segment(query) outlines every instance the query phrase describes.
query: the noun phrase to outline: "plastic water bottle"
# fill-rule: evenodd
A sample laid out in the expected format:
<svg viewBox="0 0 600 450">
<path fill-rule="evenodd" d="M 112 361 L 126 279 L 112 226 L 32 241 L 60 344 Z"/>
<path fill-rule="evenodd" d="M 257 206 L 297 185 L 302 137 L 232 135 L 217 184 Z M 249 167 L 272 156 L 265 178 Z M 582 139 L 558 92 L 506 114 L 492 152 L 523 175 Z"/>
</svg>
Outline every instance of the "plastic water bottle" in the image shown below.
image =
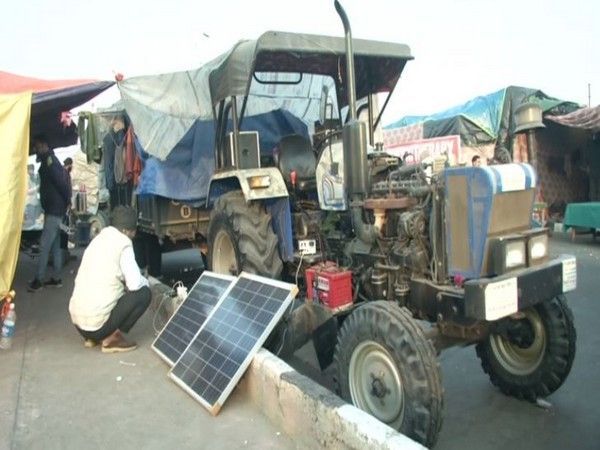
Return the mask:
<svg viewBox="0 0 600 450">
<path fill-rule="evenodd" d="M 15 329 L 16 317 L 15 306 L 12 302 L 9 307 L 9 311 L 4 320 L 2 327 L 0 341 L 0 349 L 7 349 L 11 348 L 12 344 L 12 340 L 14 333 Z"/>
</svg>

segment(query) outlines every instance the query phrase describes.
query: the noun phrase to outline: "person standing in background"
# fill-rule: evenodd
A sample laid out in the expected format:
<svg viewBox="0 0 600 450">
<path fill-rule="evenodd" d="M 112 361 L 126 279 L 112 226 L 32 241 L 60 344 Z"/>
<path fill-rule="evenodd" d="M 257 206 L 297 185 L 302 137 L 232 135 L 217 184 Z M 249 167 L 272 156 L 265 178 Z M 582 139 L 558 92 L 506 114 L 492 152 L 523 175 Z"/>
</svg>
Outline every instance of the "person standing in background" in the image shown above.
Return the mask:
<svg viewBox="0 0 600 450">
<path fill-rule="evenodd" d="M 472 166 L 477 167 L 481 166 L 481 159 L 479 155 L 475 155 L 474 157 L 473 155 L 471 162 L 472 162 Z"/>
<path fill-rule="evenodd" d="M 61 287 L 62 283 L 60 276 L 63 262 L 60 240 L 61 225 L 71 200 L 71 188 L 70 177 L 50 147 L 46 138 L 41 134 L 32 139 L 32 145 L 40 165 L 39 171 L 40 181 L 40 199 L 42 208 L 44 212 L 44 224 L 40 241 L 40 255 L 35 278 L 29 284 L 27 289 L 31 292 L 36 292 L 46 285 Z M 52 251 L 54 276 L 45 282 L 45 277 L 50 253 Z"/>
<path fill-rule="evenodd" d="M 72 205 L 70 200 L 68 207 L 67 212 L 63 220 L 63 227 L 61 227 L 61 231 L 60 244 L 63 251 L 64 258 L 63 260 L 65 263 L 71 259 L 71 255 L 69 253 L 69 248 L 68 244 L 69 236 L 68 234 L 70 222 L 70 212 Z M 66 157 L 63 162 L 63 166 L 67 172 L 69 176 L 69 181 L 72 188 L 72 177 L 73 159 L 70 157 Z M 72 191 L 71 193 L 70 199 L 72 199 Z"/>
</svg>

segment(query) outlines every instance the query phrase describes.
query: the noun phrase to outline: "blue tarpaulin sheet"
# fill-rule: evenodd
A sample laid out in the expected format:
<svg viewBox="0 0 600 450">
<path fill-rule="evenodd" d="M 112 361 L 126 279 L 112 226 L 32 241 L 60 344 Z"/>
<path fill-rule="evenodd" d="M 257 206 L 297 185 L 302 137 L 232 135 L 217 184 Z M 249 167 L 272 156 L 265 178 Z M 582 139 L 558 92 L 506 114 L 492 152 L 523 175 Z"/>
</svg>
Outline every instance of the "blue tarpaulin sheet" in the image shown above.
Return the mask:
<svg viewBox="0 0 600 450">
<path fill-rule="evenodd" d="M 476 97 L 461 105 L 453 107 L 444 111 L 427 116 L 407 116 L 385 127 L 387 129 L 397 128 L 429 121 L 435 121 L 453 118 L 457 116 L 461 116 L 471 121 L 492 137 L 497 136 L 500 125 L 506 89 L 503 89 L 487 95 Z"/>
<path fill-rule="evenodd" d="M 142 149 L 138 147 L 144 161 L 144 168 L 140 177 L 137 193 L 141 195 L 152 194 L 196 204 L 203 203 L 207 195 L 210 178 L 214 171 L 214 145 L 215 129 L 213 120 L 204 120 L 195 122 L 164 161 L 146 154 Z M 284 135 L 299 134 L 308 138 L 308 132 L 306 124 L 292 114 L 282 109 L 247 117 L 243 120 L 241 130 L 255 130 L 259 132 L 259 142 L 262 155 L 270 155 L 272 150 Z"/>
</svg>

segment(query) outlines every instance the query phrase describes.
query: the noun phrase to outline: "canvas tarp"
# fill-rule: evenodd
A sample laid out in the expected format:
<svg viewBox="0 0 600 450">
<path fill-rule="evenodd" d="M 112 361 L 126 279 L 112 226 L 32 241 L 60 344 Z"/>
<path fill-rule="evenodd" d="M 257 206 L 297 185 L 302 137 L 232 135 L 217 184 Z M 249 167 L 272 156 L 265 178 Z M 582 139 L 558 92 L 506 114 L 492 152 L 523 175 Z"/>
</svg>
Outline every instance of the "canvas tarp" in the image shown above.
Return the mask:
<svg viewBox="0 0 600 450">
<path fill-rule="evenodd" d="M 82 187 L 85 187 L 87 212 L 91 214 L 96 214 L 98 209 L 99 203 L 108 199 L 108 193 L 103 185 L 102 181 L 104 174 L 101 165 L 93 161 L 88 163 L 85 152 L 76 152 L 73 157 L 73 169 L 71 174 L 73 190 L 78 193 Z M 76 204 L 75 199 L 73 199 L 72 204 Z"/>
<path fill-rule="evenodd" d="M 133 125 L 141 146 L 148 155 L 162 161 L 166 161 L 173 150 L 181 146 L 181 140 L 189 140 L 190 136 L 199 125 L 212 150 L 213 135 L 210 139 L 205 135 L 215 133 L 208 76 L 229 54 L 225 54 L 197 69 L 188 71 L 165 74 L 135 77 L 126 79 L 118 84 L 122 99 L 122 103 Z M 245 113 L 245 117 L 262 115 L 281 109 L 300 120 L 307 126 L 311 126 L 319 116 L 319 102 L 323 85 L 332 86 L 332 79 L 318 75 L 305 75 L 299 84 L 280 84 L 276 85 L 260 83 L 255 80 L 251 82 Z M 288 74 L 278 74 L 277 79 L 282 81 Z M 239 104 L 238 111 L 242 110 Z"/>
<path fill-rule="evenodd" d="M 189 130 L 177 144 L 164 161 L 146 154 L 141 146 L 138 149 L 144 161 L 144 167 L 141 174 L 137 191 L 139 195 L 151 194 L 187 202 L 193 204 L 202 204 L 207 197 L 209 181 L 214 171 L 214 126 L 213 121 L 194 121 Z M 243 121 L 242 130 L 257 130 L 259 134 L 259 144 L 263 154 L 271 151 L 283 136 L 290 134 L 296 134 L 307 136 L 307 127 L 303 122 L 287 111 L 280 109 L 270 112 L 248 117 Z M 137 134 L 137 124 L 132 121 L 133 124 Z"/>
<path fill-rule="evenodd" d="M 133 125 L 144 164 L 137 191 L 139 195 L 151 194 L 192 203 L 202 203 L 207 195 L 209 182 L 214 170 L 214 148 L 215 126 L 209 93 L 207 76 L 213 64 L 219 64 L 218 59 L 194 71 L 131 78 L 118 83 L 126 113 Z M 306 75 L 298 85 L 285 84 L 271 85 L 252 81 L 244 118 L 241 123 L 240 130 L 255 130 L 259 132 L 259 142 L 262 154 L 269 154 L 283 136 L 290 134 L 308 135 L 308 129 L 319 116 L 319 103 L 323 85 L 333 82 L 319 75 Z"/>
<path fill-rule="evenodd" d="M 197 120 L 212 120 L 212 110 L 208 85 L 208 72 L 212 66 L 212 62 L 196 70 L 185 71 L 165 74 L 135 77 L 126 79 L 118 84 L 125 109 L 134 127 L 138 138 L 141 145 L 148 154 L 160 160 L 165 160 L 174 148 L 190 130 Z"/>
<path fill-rule="evenodd" d="M 28 92 L 33 92 L 31 99 L 31 122 L 30 126 L 32 135 L 43 133 L 47 138 L 51 147 L 62 147 L 77 144 L 77 130 L 75 124 L 69 121 L 61 121 L 61 113 L 65 112 L 86 102 L 113 85 L 113 81 L 100 81 L 83 79 L 77 80 L 47 80 L 23 76 L 7 72 L 0 71 L 0 94 L 6 94 Z"/>
<path fill-rule="evenodd" d="M 21 230 L 24 214 L 25 200 L 27 192 L 27 163 L 29 144 L 29 132 L 32 92 L 25 93 L 0 95 L 0 152 L 2 163 L 0 167 L 0 296 L 10 290 L 12 283 L 18 257 Z"/>
<path fill-rule="evenodd" d="M 551 97 L 539 90 L 524 87 L 510 86 L 487 95 L 476 97 L 463 104 L 438 113 L 426 116 L 407 116 L 385 127 L 386 132 L 390 133 L 402 128 L 419 126 L 422 131 L 422 135 L 416 138 L 420 139 L 454 135 L 460 135 L 463 145 L 474 147 L 494 143 L 496 149 L 505 148 L 510 149 L 515 126 L 514 121 L 514 110 L 524 102 L 534 102 L 539 104 L 545 115 L 559 115 L 571 112 L 579 108 L 578 104 Z"/>
<path fill-rule="evenodd" d="M 548 116 L 547 119 L 568 127 L 578 128 L 592 131 L 593 132 L 600 132 L 600 106 L 583 108 L 582 108 L 565 115 L 553 116 Z"/>
<path fill-rule="evenodd" d="M 200 200 L 207 195 L 208 183 L 214 169 L 214 142 L 215 128 L 213 107 L 223 100 L 237 95 L 238 101 L 237 109 L 241 117 L 239 129 L 259 131 L 261 154 L 268 155 L 281 137 L 291 133 L 306 135 L 319 117 L 319 106 L 324 86 L 328 87 L 335 118 L 348 101 L 344 88 L 346 47 L 344 38 L 268 31 L 255 40 L 240 41 L 226 53 L 196 69 L 182 72 L 126 79 L 118 84 L 125 109 L 133 125 L 141 146 L 148 155 L 138 189 L 139 194 L 149 193 L 182 200 Z M 388 92 L 392 91 L 406 62 L 413 58 L 407 45 L 355 39 L 353 43 L 356 72 L 356 91 L 359 98 L 371 92 Z"/>
<path fill-rule="evenodd" d="M 191 128 L 195 122 L 213 118 L 213 106 L 229 96 L 254 97 L 247 104 L 246 116 L 256 115 L 282 108 L 311 125 L 316 117 L 307 118 L 306 109 L 319 110 L 300 103 L 296 110 L 292 108 L 289 99 L 309 99 L 318 106 L 318 102 L 324 82 L 338 83 L 336 103 L 343 107 L 348 99 L 341 82 L 345 75 L 345 38 L 336 37 L 268 31 L 257 39 L 240 41 L 230 50 L 197 69 L 167 74 L 130 78 L 118 83 L 125 108 L 134 125 L 141 144 L 149 155 L 163 160 Z M 357 68 L 356 90 L 358 99 L 371 92 L 390 92 L 394 87 L 406 62 L 412 58 L 409 47 L 403 44 L 355 39 L 353 45 L 355 64 Z M 272 80 L 268 75 L 287 72 L 293 79 L 302 73 L 300 82 L 293 84 L 289 90 L 286 86 L 258 82 L 259 78 L 253 78 L 253 72 L 259 72 L 262 80 Z M 276 97 L 281 103 L 272 104 Z"/>
</svg>

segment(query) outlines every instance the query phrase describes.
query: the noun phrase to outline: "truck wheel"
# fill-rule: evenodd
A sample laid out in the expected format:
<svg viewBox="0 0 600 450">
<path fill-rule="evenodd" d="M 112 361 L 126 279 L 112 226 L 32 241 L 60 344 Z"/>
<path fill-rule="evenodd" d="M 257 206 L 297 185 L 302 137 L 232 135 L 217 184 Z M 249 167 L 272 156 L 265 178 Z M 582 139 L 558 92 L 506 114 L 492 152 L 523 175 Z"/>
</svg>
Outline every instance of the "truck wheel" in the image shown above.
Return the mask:
<svg viewBox="0 0 600 450">
<path fill-rule="evenodd" d="M 435 350 L 407 309 L 385 301 L 376 301 L 357 308 L 345 321 L 339 334 L 334 357 L 336 390 L 341 397 L 374 416 L 381 421 L 429 447 L 434 446 L 442 424 L 443 392 L 440 369 Z"/>
<path fill-rule="evenodd" d="M 103 211 L 98 210 L 96 214 L 89 218 L 90 228 L 90 240 L 97 236 L 101 231 L 109 225 L 109 219 L 107 214 Z"/>
<path fill-rule="evenodd" d="M 247 204 L 242 193 L 237 191 L 224 194 L 216 200 L 211 214 L 208 232 L 208 263 L 210 271 L 236 275 L 243 271 L 257 274 L 273 278 L 279 278 L 283 265 L 278 252 L 278 240 L 271 226 L 271 216 L 259 202 Z"/>
<path fill-rule="evenodd" d="M 492 334 L 484 341 L 477 344 L 476 351 L 485 372 L 489 375 L 491 382 L 507 395 L 531 401 L 547 396 L 558 389 L 568 376 L 574 359 L 576 348 L 576 334 L 572 314 L 563 295 L 534 306 L 524 311 L 525 319 L 508 319 L 513 326 L 509 330 L 508 335 Z"/>
</svg>

